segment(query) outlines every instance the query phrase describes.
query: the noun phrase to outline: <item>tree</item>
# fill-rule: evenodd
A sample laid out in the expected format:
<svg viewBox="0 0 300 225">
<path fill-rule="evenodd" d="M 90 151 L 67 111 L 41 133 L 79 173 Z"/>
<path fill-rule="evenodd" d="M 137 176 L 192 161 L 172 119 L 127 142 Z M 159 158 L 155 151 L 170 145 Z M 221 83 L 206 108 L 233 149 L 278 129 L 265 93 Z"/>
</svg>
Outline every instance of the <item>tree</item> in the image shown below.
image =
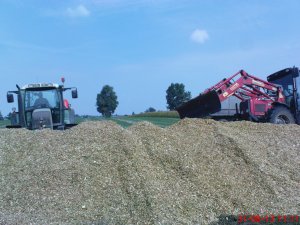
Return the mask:
<svg viewBox="0 0 300 225">
<path fill-rule="evenodd" d="M 119 103 L 117 100 L 117 96 L 112 87 L 108 85 L 105 85 L 99 94 L 97 94 L 97 101 L 96 105 L 97 107 L 97 111 L 106 117 L 111 117 L 112 113 L 113 114 Z"/>
<path fill-rule="evenodd" d="M 0 120 L 4 120 L 4 118 L 0 110 Z"/>
<path fill-rule="evenodd" d="M 185 92 L 185 88 L 184 84 L 180 83 L 172 83 L 168 88 L 166 92 L 167 93 L 166 97 L 168 106 L 166 107 L 170 110 L 174 110 L 178 107 L 185 102 L 190 100 L 191 98 L 191 93 L 186 91 Z"/>
<path fill-rule="evenodd" d="M 148 113 L 146 112 L 156 112 L 156 109 L 152 107 L 150 107 L 144 112 Z"/>
</svg>

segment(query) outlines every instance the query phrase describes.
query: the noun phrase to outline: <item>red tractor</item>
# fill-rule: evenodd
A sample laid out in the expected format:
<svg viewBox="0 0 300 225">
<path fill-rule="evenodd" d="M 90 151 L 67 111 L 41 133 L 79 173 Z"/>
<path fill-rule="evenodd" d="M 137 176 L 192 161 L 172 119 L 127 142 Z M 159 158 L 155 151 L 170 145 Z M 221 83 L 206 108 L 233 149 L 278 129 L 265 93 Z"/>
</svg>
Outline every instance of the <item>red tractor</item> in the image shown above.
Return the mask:
<svg viewBox="0 0 300 225">
<path fill-rule="evenodd" d="M 267 77 L 267 81 L 265 81 L 249 74 L 242 70 L 227 79 L 224 79 L 212 87 L 208 89 L 195 98 L 185 103 L 177 109 L 181 119 L 187 117 L 192 118 L 202 118 L 213 115 L 221 110 L 221 103 L 233 96 L 239 99 L 240 103 L 235 105 L 235 113 L 232 117 L 237 120 L 241 119 L 259 122 L 267 122 L 279 124 L 287 124 L 296 123 L 300 124 L 300 73 L 298 68 L 294 67 L 279 71 Z"/>
</svg>

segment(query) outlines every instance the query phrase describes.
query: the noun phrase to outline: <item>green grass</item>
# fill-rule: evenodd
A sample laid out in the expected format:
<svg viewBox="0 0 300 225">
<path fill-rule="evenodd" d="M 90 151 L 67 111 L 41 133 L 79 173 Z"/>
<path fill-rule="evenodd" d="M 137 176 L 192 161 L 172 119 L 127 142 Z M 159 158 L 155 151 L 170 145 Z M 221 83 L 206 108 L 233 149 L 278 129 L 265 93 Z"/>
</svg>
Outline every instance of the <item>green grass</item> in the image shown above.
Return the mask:
<svg viewBox="0 0 300 225">
<path fill-rule="evenodd" d="M 125 128 L 126 128 L 134 124 L 139 122 L 146 121 L 150 122 L 158 126 L 162 127 L 166 127 L 171 125 L 179 121 L 178 114 L 176 117 L 176 113 L 172 112 L 156 112 L 154 113 L 144 113 L 132 116 L 118 116 L 110 118 L 107 119 L 99 116 L 93 116 L 85 118 L 80 117 L 76 117 L 76 123 L 81 123 L 87 121 L 93 121 L 110 120 L 115 122 L 121 126 Z M 5 126 L 10 124 L 10 120 L 6 120 L 4 121 L 0 121 L 0 128 L 5 128 Z"/>
<path fill-rule="evenodd" d="M 132 116 L 117 116 L 109 118 L 104 118 L 99 116 L 84 118 L 76 118 L 76 123 L 80 123 L 86 121 L 95 121 L 108 120 L 116 122 L 116 123 L 125 128 L 126 128 L 134 124 L 139 122 L 146 121 L 150 122 L 158 126 L 162 127 L 166 127 L 171 125 L 179 121 L 179 119 L 174 112 L 157 112 L 155 113 L 145 113 Z"/>
<path fill-rule="evenodd" d="M 135 115 L 130 116 L 116 117 L 112 119 L 117 122 L 119 124 L 124 127 L 128 127 L 133 124 L 138 122 L 147 121 L 161 127 L 166 127 L 171 125 L 179 121 L 180 120 L 177 111 L 161 111 L 157 112 L 152 112 L 142 113 Z"/>
<path fill-rule="evenodd" d="M 133 117 L 158 117 L 175 118 L 179 118 L 179 115 L 177 111 L 160 111 L 156 112 L 152 112 L 142 113 L 130 116 Z"/>
<path fill-rule="evenodd" d="M 10 121 L 8 120 L 1 120 L 0 123 L 0 128 L 4 128 L 7 126 L 5 125 L 10 125 Z"/>
<path fill-rule="evenodd" d="M 89 121 L 97 121 L 104 120 L 105 118 L 98 116 L 90 116 L 86 118 L 78 117 L 75 118 L 75 123 L 79 123 L 78 124 L 82 122 Z"/>
</svg>

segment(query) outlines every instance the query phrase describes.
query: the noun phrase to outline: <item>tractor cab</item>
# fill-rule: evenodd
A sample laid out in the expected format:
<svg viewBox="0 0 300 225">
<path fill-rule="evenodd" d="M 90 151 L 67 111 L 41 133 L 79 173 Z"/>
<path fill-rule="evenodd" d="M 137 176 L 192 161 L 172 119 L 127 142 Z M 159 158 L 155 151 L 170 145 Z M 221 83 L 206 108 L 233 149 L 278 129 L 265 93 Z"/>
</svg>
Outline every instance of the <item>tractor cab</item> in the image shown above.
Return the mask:
<svg viewBox="0 0 300 225">
<path fill-rule="evenodd" d="M 18 101 L 18 112 L 11 113 L 11 125 L 7 128 L 15 128 L 22 127 L 33 130 L 36 129 L 48 128 L 55 129 L 65 129 L 71 127 L 75 125 L 75 111 L 68 106 L 66 106 L 66 102 L 63 97 L 63 93 L 67 90 L 72 89 L 72 98 L 77 98 L 77 88 L 65 88 L 61 85 L 50 83 L 39 83 L 37 84 L 30 84 L 26 85 L 21 88 L 17 85 L 17 91 L 9 91 L 7 94 L 7 100 L 9 103 L 14 102 L 14 94 L 17 95 Z"/>
<path fill-rule="evenodd" d="M 298 122 L 300 120 L 300 81 L 299 70 L 296 66 L 292 68 L 288 68 L 277 72 L 268 76 L 267 78 L 269 82 L 279 85 L 282 89 L 285 97 L 285 102 L 287 106 L 296 117 Z"/>
</svg>

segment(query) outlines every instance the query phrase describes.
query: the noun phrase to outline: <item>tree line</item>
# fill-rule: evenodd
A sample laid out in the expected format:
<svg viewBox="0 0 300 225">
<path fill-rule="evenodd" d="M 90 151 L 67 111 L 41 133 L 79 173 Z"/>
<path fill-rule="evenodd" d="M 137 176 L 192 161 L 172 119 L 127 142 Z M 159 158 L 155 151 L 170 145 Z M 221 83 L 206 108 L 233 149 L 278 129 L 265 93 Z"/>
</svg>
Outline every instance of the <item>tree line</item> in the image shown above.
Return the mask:
<svg viewBox="0 0 300 225">
<path fill-rule="evenodd" d="M 106 85 L 105 85 L 97 96 L 96 103 L 97 111 L 103 115 L 105 117 L 111 117 L 112 115 L 115 111 L 119 103 L 118 100 L 117 95 L 112 86 Z M 185 87 L 184 84 L 180 83 L 171 83 L 171 85 L 167 88 L 166 93 L 167 109 L 171 110 L 175 110 L 178 107 L 185 102 L 190 100 L 191 98 L 191 94 L 189 91 L 185 91 Z M 157 111 L 152 107 L 149 107 L 146 111 L 147 112 L 153 112 Z"/>
</svg>

